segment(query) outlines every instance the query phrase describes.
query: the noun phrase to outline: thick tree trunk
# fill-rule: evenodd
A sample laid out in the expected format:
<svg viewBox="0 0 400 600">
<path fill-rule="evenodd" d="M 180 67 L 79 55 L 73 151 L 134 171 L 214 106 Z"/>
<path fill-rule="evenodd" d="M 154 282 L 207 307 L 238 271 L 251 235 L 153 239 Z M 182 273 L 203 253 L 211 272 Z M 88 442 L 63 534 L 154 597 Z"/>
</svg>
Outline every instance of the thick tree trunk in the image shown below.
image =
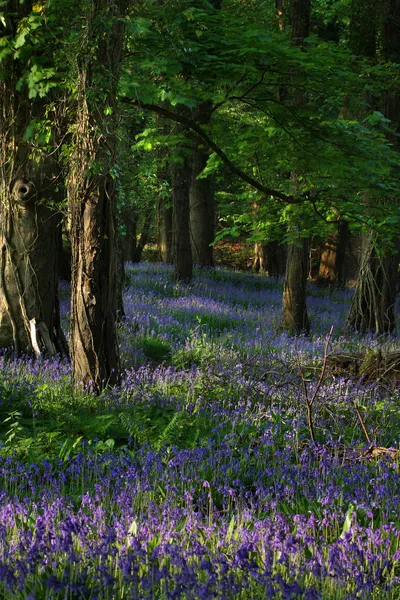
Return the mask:
<svg viewBox="0 0 400 600">
<path fill-rule="evenodd" d="M 42 204 L 43 194 L 38 191 L 46 186 L 38 177 L 34 178 L 26 163 L 23 172 L 28 176 L 14 180 L 11 193 L 7 193 L 3 185 L 0 195 L 0 291 L 0 348 L 13 347 L 17 352 L 34 350 L 37 355 L 46 354 L 67 353 L 65 338 L 61 329 L 57 293 L 57 267 L 59 215 Z"/>
<path fill-rule="evenodd" d="M 213 192 L 213 186 L 211 178 L 201 179 L 196 178 L 205 168 L 208 158 L 208 153 L 199 145 L 195 144 L 192 155 L 192 173 L 190 189 L 190 233 L 192 254 L 194 263 L 202 267 L 209 267 L 213 266 L 213 249 L 211 245 L 215 236 L 215 216 Z"/>
<path fill-rule="evenodd" d="M 306 304 L 306 285 L 308 270 L 308 240 L 303 240 L 297 245 L 293 243 L 288 244 L 288 251 L 284 287 L 281 323 L 281 328 L 293 334 L 309 333 L 309 323 Z"/>
<path fill-rule="evenodd" d="M 378 335 L 394 332 L 396 328 L 395 312 L 394 308 L 397 278 L 398 262 L 398 254 L 385 239 L 373 232 L 365 234 L 360 268 L 355 293 L 347 320 L 347 326 L 362 332 L 371 331 Z M 383 25 L 381 39 L 384 60 L 396 62 L 400 59 L 400 0 L 386 0 L 383 4 Z M 351 25 L 351 29 L 355 31 L 353 35 L 353 50 L 360 54 L 373 57 L 376 49 L 376 19 L 371 18 L 370 14 L 362 11 L 361 0 L 353 0 L 353 17 Z M 383 104 L 382 109 L 386 117 L 390 119 L 394 128 L 400 133 L 400 101 L 396 88 L 391 86 L 389 81 L 388 86 L 383 98 Z M 398 146 L 398 136 L 389 133 L 388 138 L 393 144 Z M 367 0 L 373 18 L 376 7 L 372 0 Z M 359 15 L 364 16 L 360 24 Z"/>
<path fill-rule="evenodd" d="M 57 295 L 57 267 L 59 214 L 47 207 L 59 200 L 60 172 L 55 151 L 49 155 L 37 148 L 33 158 L 33 148 L 24 133 L 32 120 L 50 118 L 44 99 L 29 100 L 17 87 L 21 66 L 17 60 L 6 59 L 3 69 L 5 75 L 0 81 L 0 318 L 0 348 L 12 347 L 18 352 L 34 351 L 38 355 L 44 354 L 67 353 L 66 341 L 60 325 L 59 306 Z M 8 1 L 6 5 L 6 29 L 9 36 L 17 33 L 19 21 L 29 14 L 32 5 Z"/>
<path fill-rule="evenodd" d="M 174 276 L 177 281 L 189 282 L 192 277 L 193 266 L 190 239 L 189 226 L 189 191 L 191 176 L 190 164 L 188 159 L 185 155 L 179 163 L 174 164 L 172 172 L 173 198 L 173 233 L 172 237 Z"/>
<path fill-rule="evenodd" d="M 394 307 L 396 292 L 398 256 L 379 256 L 376 250 L 372 234 L 368 234 L 365 238 L 360 269 L 355 292 L 346 324 L 347 327 L 364 333 L 370 331 L 378 335 L 394 332 L 396 328 L 396 323 Z"/>
<path fill-rule="evenodd" d="M 321 256 L 318 277 L 320 282 L 340 288 L 344 288 L 346 281 L 346 263 L 345 261 L 346 249 L 349 243 L 349 229 L 347 221 L 342 220 L 338 222 L 338 230 L 336 234 L 329 236 L 325 243 Z"/>
<path fill-rule="evenodd" d="M 71 325 L 70 338 L 74 387 L 84 385 L 97 392 L 109 384 L 117 383 L 119 376 L 119 355 L 116 332 L 117 287 L 117 261 L 115 223 L 116 199 L 116 186 L 112 173 L 116 160 L 118 119 L 115 95 L 122 57 L 124 27 L 122 19 L 126 8 L 126 0 L 92 0 L 91 11 L 87 23 L 89 44 L 97 48 L 96 56 L 92 57 L 87 48 L 82 48 L 82 54 L 79 58 L 78 91 L 78 118 L 76 140 L 76 153 L 73 159 L 70 192 L 70 201 L 72 224 L 72 275 L 71 298 Z M 93 89 L 98 89 L 98 95 L 94 97 Z"/>
<path fill-rule="evenodd" d="M 255 244 L 254 253 L 253 269 L 257 272 L 265 272 L 271 277 L 278 277 L 285 274 L 286 266 L 286 245 L 275 241 L 264 244 L 258 243 Z"/>
</svg>

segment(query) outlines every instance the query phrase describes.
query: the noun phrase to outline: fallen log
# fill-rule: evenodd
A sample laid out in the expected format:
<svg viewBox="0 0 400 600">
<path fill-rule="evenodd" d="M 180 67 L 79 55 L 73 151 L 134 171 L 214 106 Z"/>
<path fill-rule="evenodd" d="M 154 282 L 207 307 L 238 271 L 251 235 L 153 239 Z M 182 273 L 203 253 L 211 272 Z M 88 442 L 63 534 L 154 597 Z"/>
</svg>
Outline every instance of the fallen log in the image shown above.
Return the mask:
<svg viewBox="0 0 400 600">
<path fill-rule="evenodd" d="M 369 383 L 373 382 L 389 384 L 396 384 L 400 382 L 400 352 L 392 352 L 384 353 L 381 349 L 377 350 L 373 350 L 367 349 L 364 354 L 360 353 L 331 353 L 327 359 L 327 374 L 356 377 L 362 379 L 365 383 Z"/>
</svg>

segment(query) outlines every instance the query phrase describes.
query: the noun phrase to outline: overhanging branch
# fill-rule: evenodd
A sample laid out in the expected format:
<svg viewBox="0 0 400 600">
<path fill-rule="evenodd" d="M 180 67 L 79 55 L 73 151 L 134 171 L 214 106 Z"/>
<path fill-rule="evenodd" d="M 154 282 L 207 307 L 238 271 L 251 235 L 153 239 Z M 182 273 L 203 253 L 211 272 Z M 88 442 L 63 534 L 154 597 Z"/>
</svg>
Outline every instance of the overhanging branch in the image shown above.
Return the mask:
<svg viewBox="0 0 400 600">
<path fill-rule="evenodd" d="M 286 204 L 293 204 L 301 202 L 304 199 L 297 199 L 293 196 L 268 187 L 264 185 L 243 171 L 233 163 L 225 153 L 209 136 L 197 122 L 185 116 L 158 105 L 145 103 L 137 99 L 133 99 L 120 96 L 119 101 L 123 103 L 133 105 L 148 111 L 154 112 L 167 119 L 180 123 L 184 125 L 193 131 L 208 145 L 210 149 L 214 151 L 221 160 L 235 175 L 266 196 L 271 196 Z"/>
</svg>

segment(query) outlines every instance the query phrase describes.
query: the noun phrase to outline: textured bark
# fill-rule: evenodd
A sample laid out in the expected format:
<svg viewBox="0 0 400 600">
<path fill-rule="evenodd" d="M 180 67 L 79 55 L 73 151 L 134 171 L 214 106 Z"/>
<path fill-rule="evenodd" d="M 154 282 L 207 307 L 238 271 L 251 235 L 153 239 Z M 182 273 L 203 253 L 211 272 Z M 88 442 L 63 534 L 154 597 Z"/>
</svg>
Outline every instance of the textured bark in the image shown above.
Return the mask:
<svg viewBox="0 0 400 600">
<path fill-rule="evenodd" d="M 174 164 L 172 171 L 173 199 L 173 229 L 172 240 L 173 254 L 174 276 L 177 281 L 189 282 L 192 277 L 193 266 L 190 239 L 189 226 L 189 191 L 191 176 L 191 171 L 188 157 L 184 156 L 179 163 Z"/>
<path fill-rule="evenodd" d="M 255 244 L 254 253 L 253 269 L 257 272 L 265 272 L 271 277 L 278 277 L 285 274 L 286 264 L 286 245 L 275 241 L 264 244 L 258 243 Z"/>
<path fill-rule="evenodd" d="M 288 253 L 283 296 L 283 303 L 281 323 L 281 328 L 295 334 L 304 333 L 309 333 L 309 323 L 306 305 L 306 285 L 308 270 L 308 240 L 303 240 L 297 245 L 292 243 L 288 245 Z"/>
<path fill-rule="evenodd" d="M 289 11 L 289 24 L 291 28 L 291 40 L 294 45 L 303 45 L 304 39 L 308 37 L 310 28 L 310 0 L 291 0 Z"/>
<path fill-rule="evenodd" d="M 36 157 L 32 156 L 32 146 L 23 136 L 31 120 L 48 118 L 44 99 L 29 100 L 17 88 L 17 81 L 21 75 L 18 61 L 8 59 L 3 66 L 5 76 L 0 81 L 0 331 L 0 348 L 13 347 L 17 352 L 33 351 L 37 354 L 67 353 L 66 342 L 60 324 L 57 290 L 57 251 L 59 215 L 48 207 L 49 203 L 57 201 L 60 171 L 54 152 L 49 155 L 36 150 Z M 12 15 L 6 21 L 6 33 L 12 35 L 16 33 L 19 21 L 28 15 L 32 7 L 31 3 L 22 4 L 14 1 L 6 3 L 6 14 Z"/>
<path fill-rule="evenodd" d="M 197 179 L 197 175 L 202 172 L 206 165 L 208 158 L 208 153 L 200 146 L 196 144 L 193 150 L 192 159 L 192 173 L 190 189 L 190 233 L 193 262 L 198 265 L 204 267 L 209 267 L 213 266 L 213 249 L 211 245 L 215 236 L 215 216 L 213 190 L 213 184 L 211 178 L 201 179 Z"/>
<path fill-rule="evenodd" d="M 345 255 L 346 257 L 346 249 L 349 243 L 349 231 L 348 222 L 343 220 L 338 223 L 338 229 L 336 234 L 329 236 L 325 243 L 321 256 L 318 277 L 321 282 L 341 288 L 345 287 L 347 277 Z"/>
<path fill-rule="evenodd" d="M 78 86 L 78 116 L 76 140 L 76 152 L 71 166 L 70 195 L 72 251 L 71 319 L 70 338 L 74 386 L 90 386 L 96 393 L 109 384 L 117 383 L 119 376 L 119 356 L 116 333 L 117 281 L 117 260 L 115 227 L 116 187 L 112 172 L 116 162 L 117 138 L 117 110 L 115 94 L 122 58 L 124 27 L 122 19 L 127 4 L 126 0 L 92 0 L 90 13 L 87 21 L 87 42 L 98 49 L 94 57 L 84 46 L 79 61 Z M 109 106 L 112 111 L 104 111 Z"/>
<path fill-rule="evenodd" d="M 346 324 L 347 327 L 364 333 L 370 331 L 378 335 L 394 332 L 396 328 L 396 323 L 394 306 L 395 302 L 397 278 L 398 255 L 384 256 L 379 256 L 375 248 L 376 242 L 371 234 L 365 236 L 364 245 L 361 264 L 356 287 Z"/>
</svg>

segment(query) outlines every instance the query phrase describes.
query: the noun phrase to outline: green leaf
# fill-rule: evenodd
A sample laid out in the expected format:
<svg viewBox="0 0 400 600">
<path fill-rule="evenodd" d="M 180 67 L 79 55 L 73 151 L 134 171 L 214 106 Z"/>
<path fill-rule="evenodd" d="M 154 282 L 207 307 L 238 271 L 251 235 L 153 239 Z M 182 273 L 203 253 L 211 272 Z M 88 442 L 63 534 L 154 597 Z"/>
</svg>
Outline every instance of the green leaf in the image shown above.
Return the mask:
<svg viewBox="0 0 400 600">
<path fill-rule="evenodd" d="M 350 530 L 353 522 L 353 515 L 355 511 L 355 507 L 354 505 L 350 503 L 346 514 L 345 519 L 343 526 L 342 532 L 340 537 L 343 538 L 345 534 L 346 533 Z"/>
</svg>

